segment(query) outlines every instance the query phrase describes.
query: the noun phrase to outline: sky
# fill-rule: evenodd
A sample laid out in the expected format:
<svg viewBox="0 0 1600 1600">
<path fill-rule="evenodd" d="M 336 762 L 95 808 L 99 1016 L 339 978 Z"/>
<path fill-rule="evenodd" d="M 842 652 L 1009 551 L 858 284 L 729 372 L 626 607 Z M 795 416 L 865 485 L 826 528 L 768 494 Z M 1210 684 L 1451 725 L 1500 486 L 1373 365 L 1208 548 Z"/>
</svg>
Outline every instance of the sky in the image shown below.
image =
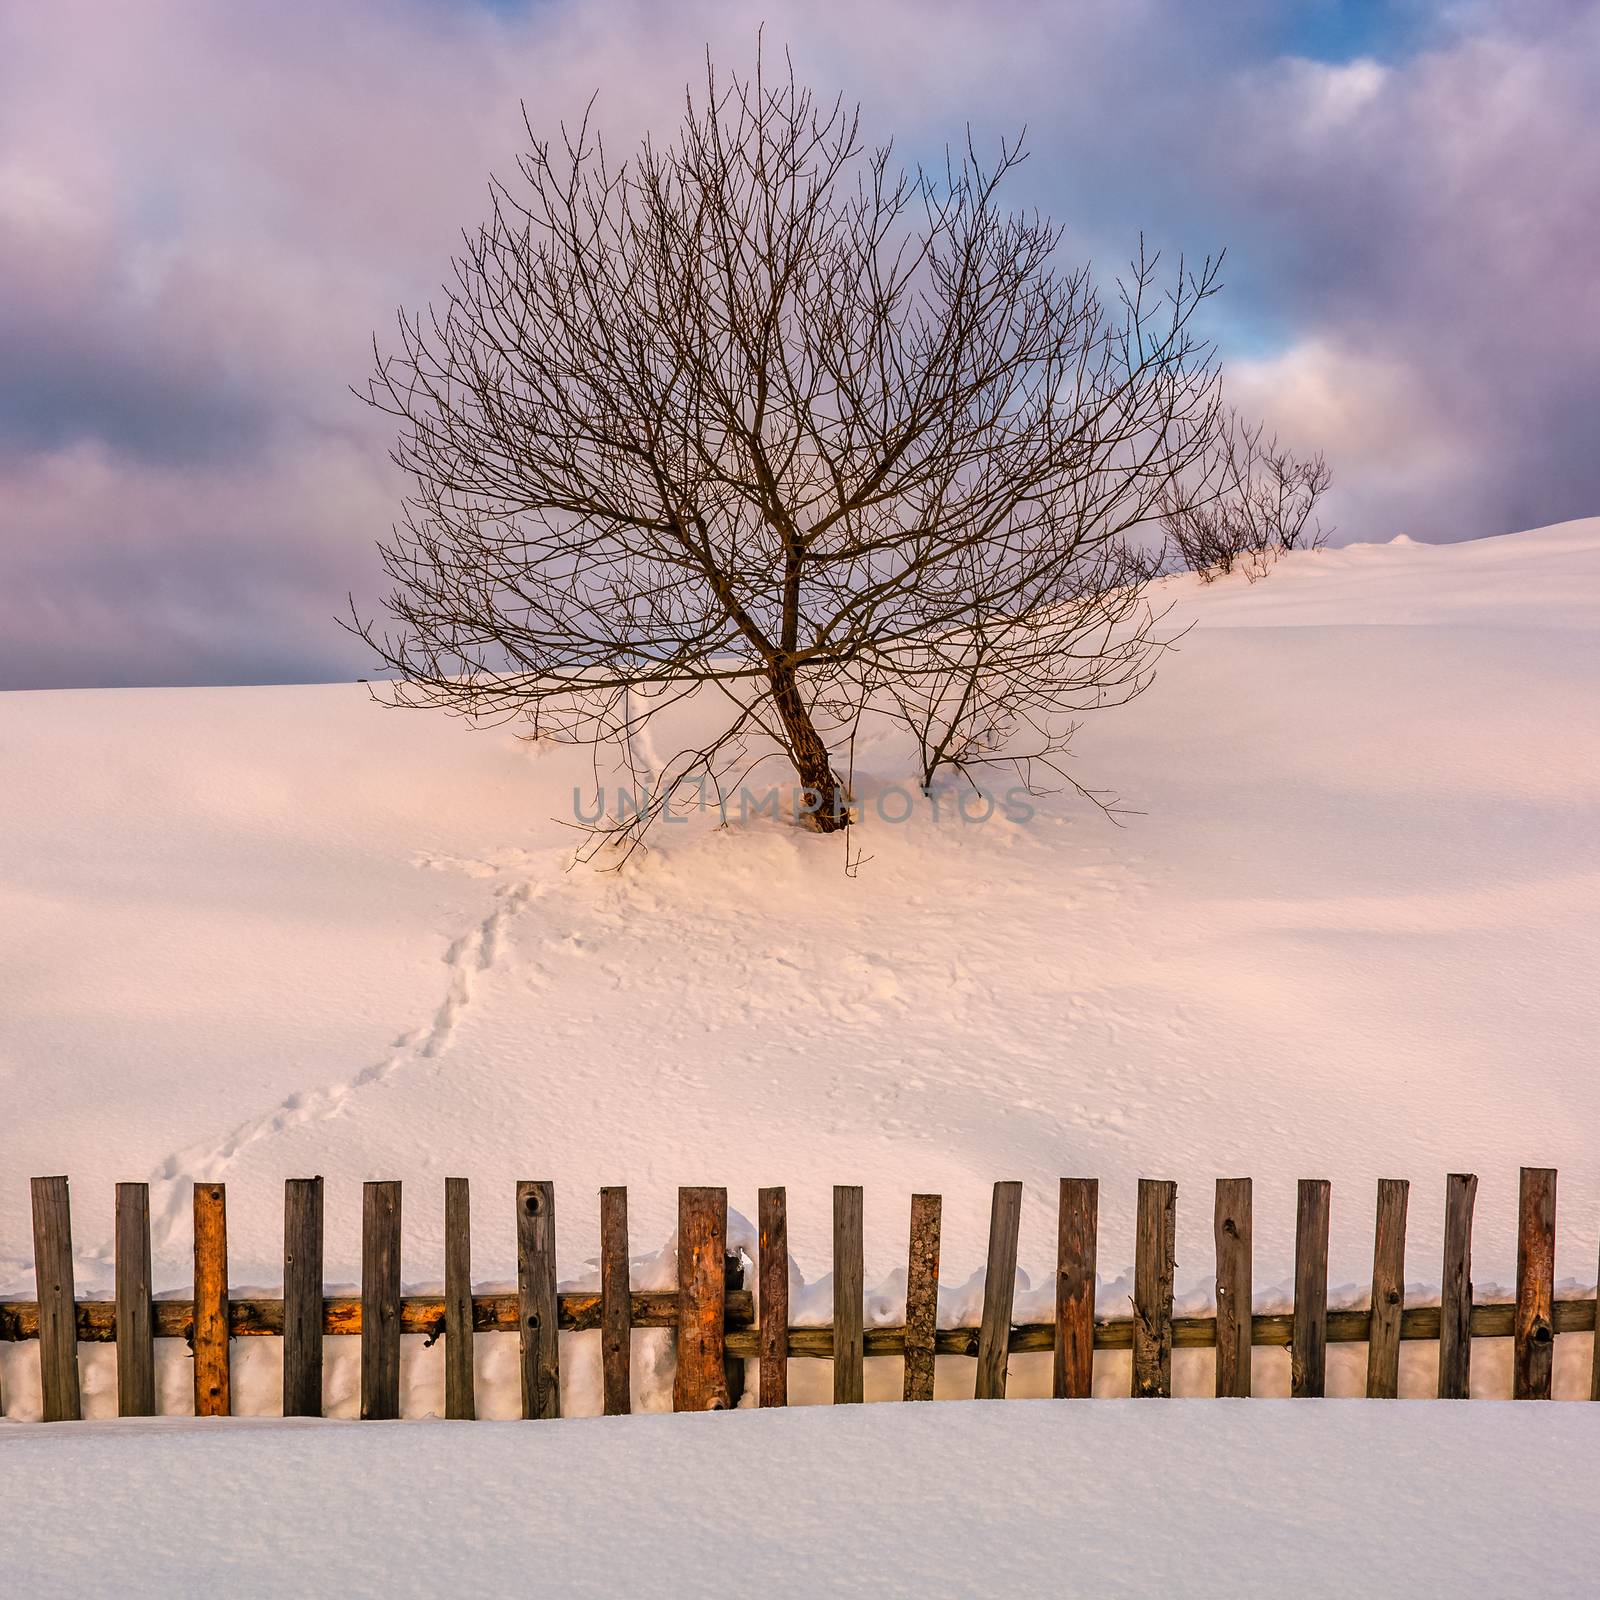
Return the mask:
<svg viewBox="0 0 1600 1600">
<path fill-rule="evenodd" d="M 1065 225 L 1064 251 L 1109 280 L 1145 237 L 1168 252 L 1229 252 L 1212 319 L 1230 399 L 1300 450 L 1322 450 L 1335 474 L 1326 509 L 1337 540 L 1464 540 L 1600 512 L 1600 3 L 1197 0 L 767 0 L 235 0 L 0 0 L 0 688 L 314 681 L 363 675 L 369 653 L 335 625 L 349 594 L 369 613 L 383 592 L 374 546 L 393 521 L 405 484 L 387 458 L 391 425 L 354 398 L 399 307 L 424 305 L 446 275 L 461 230 L 483 219 L 488 174 L 510 171 L 524 139 L 519 102 L 542 133 L 597 99 L 598 122 L 615 147 L 673 125 L 708 46 L 725 69 L 750 65 L 758 27 L 815 88 L 861 102 L 865 129 L 915 161 L 971 129 L 981 148 L 1025 128 L 1030 155 L 1009 196 Z"/>
</svg>

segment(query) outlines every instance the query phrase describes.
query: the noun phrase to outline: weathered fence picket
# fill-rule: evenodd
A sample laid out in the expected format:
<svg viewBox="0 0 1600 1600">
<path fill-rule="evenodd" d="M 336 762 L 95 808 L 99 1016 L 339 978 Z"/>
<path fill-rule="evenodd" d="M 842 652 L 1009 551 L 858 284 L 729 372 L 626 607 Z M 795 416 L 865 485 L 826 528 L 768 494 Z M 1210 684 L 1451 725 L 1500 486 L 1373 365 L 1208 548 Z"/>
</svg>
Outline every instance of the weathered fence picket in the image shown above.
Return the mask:
<svg viewBox="0 0 1600 1600">
<path fill-rule="evenodd" d="M 600 1273 L 602 1384 L 602 1410 L 605 1415 L 624 1415 L 631 1410 L 631 1298 L 626 1187 L 603 1187 L 600 1192 Z"/>
<path fill-rule="evenodd" d="M 1057 1398 L 1089 1398 L 1092 1394 L 1092 1362 L 1095 1339 L 1095 1300 L 1097 1254 L 1098 1179 L 1064 1178 L 1060 1182 L 1054 1337 L 1053 1395 Z"/>
<path fill-rule="evenodd" d="M 1590 1399 L 1595 1402 L 1600 1402 L 1600 1289 L 1597 1289 L 1596 1320 L 1591 1356 L 1591 1376 Z"/>
<path fill-rule="evenodd" d="M 1327 1291 L 1330 1203 L 1330 1185 L 1327 1180 L 1303 1179 L 1298 1184 L 1294 1290 L 1293 1341 L 1291 1352 L 1291 1395 L 1295 1397 L 1322 1397 L 1325 1391 L 1327 1328 Z"/>
<path fill-rule="evenodd" d="M 1406 1180 L 1380 1179 L 1378 1184 L 1375 1225 L 1366 1389 L 1369 1398 L 1397 1398 L 1398 1392 L 1399 1348 L 1402 1332 L 1405 1281 L 1404 1263 L 1409 1184 Z"/>
<path fill-rule="evenodd" d="M 930 1401 L 934 1397 L 938 1277 L 942 1207 L 942 1197 L 932 1194 L 913 1194 L 911 1202 L 904 1341 L 903 1398 L 908 1401 Z"/>
<path fill-rule="evenodd" d="M 1013 1310 L 1023 1185 L 1016 1181 L 996 1183 L 993 1187 L 988 1253 L 977 1356 L 975 1399 L 1003 1399 L 1006 1392 L 1009 1346 Z"/>
<path fill-rule="evenodd" d="M 366 1420 L 392 1420 L 400 1416 L 401 1185 L 398 1181 L 366 1181 L 363 1192 L 363 1249 L 361 1359 L 361 1417 Z"/>
<path fill-rule="evenodd" d="M 64 1175 L 32 1179 L 32 1204 L 43 1420 L 76 1420 L 81 1416 L 78 1366 L 75 1291 L 68 1180 Z"/>
<path fill-rule="evenodd" d="M 1450 1174 L 1447 1183 L 1441 1287 L 1439 1372 L 1436 1391 L 1439 1398 L 1466 1399 L 1470 1395 L 1471 1243 L 1472 1219 L 1477 1183 L 1475 1174 Z"/>
<path fill-rule="evenodd" d="M 1214 1227 L 1216 1263 L 1216 1337 L 1215 1394 L 1224 1397 L 1249 1397 L 1252 1384 L 1253 1247 L 1252 1182 L 1249 1178 L 1217 1179 Z"/>
<path fill-rule="evenodd" d="M 835 1186 L 833 1195 L 833 1403 L 860 1403 L 864 1397 L 864 1262 L 863 1191 L 859 1186 Z"/>
<path fill-rule="evenodd" d="M 783 1187 L 761 1188 L 758 1199 L 758 1285 L 760 1325 L 759 1380 L 758 1402 L 762 1408 L 787 1405 L 788 1385 L 789 1256 L 788 1251 L 786 1191 Z"/>
<path fill-rule="evenodd" d="M 1554 1307 L 1554 1259 L 1556 1203 L 1556 1173 L 1553 1169 L 1523 1168 L 1520 1175 L 1514 1346 L 1514 1397 L 1518 1399 L 1549 1399 L 1551 1395 L 1555 1334 Z"/>
<path fill-rule="evenodd" d="M 444 1294 L 443 1320 L 446 1418 L 472 1421 L 476 1416 L 474 1364 L 474 1313 L 471 1281 L 470 1184 L 465 1177 L 445 1177 Z"/>
<path fill-rule="evenodd" d="M 520 1181 L 517 1187 L 518 1315 L 522 1416 L 528 1420 L 560 1417 L 559 1319 L 555 1249 L 555 1207 L 552 1181 Z"/>
<path fill-rule="evenodd" d="M 194 1295 L 192 1313 L 193 1383 L 195 1410 L 197 1416 L 228 1416 L 231 1410 L 230 1321 L 225 1186 L 219 1183 L 202 1183 L 193 1188 Z"/>
<path fill-rule="evenodd" d="M 119 1416 L 147 1416 L 155 1414 L 153 1302 L 148 1184 L 120 1182 L 116 1187 L 115 1228 L 115 1297 L 118 1410 Z"/>
<path fill-rule="evenodd" d="M 1131 1394 L 1135 1397 L 1166 1397 L 1171 1395 L 1171 1359 L 1173 1344 L 1173 1301 L 1175 1264 L 1176 1184 L 1171 1181 L 1139 1179 L 1136 1223 L 1134 1317 L 1132 1348 Z"/>
<path fill-rule="evenodd" d="M 322 1415 L 323 1365 L 323 1265 L 324 1203 L 323 1180 L 318 1177 L 285 1181 L 284 1260 L 284 1338 L 282 1388 L 284 1416 L 318 1416 Z"/>
<path fill-rule="evenodd" d="M 675 1411 L 725 1410 L 731 1404 L 726 1369 L 725 1327 L 727 1207 L 726 1189 L 688 1186 L 679 1190 L 678 1229 L 678 1337 L 673 1406 Z"/>
</svg>

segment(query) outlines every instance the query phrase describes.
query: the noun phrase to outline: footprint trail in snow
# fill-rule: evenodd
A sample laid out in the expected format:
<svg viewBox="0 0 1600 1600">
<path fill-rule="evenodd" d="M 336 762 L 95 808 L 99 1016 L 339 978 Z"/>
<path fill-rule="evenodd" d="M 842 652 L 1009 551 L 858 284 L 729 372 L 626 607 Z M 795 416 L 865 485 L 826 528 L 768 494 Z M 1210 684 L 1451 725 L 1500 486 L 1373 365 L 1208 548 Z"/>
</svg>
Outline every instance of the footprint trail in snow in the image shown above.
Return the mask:
<svg viewBox="0 0 1600 1600">
<path fill-rule="evenodd" d="M 409 1065 L 438 1057 L 447 1049 L 460 1020 L 472 1002 L 480 980 L 500 960 L 510 926 L 528 906 L 547 895 L 550 885 L 520 878 L 497 887 L 489 914 L 448 946 L 443 959 L 449 970 L 447 989 L 429 1024 L 400 1035 L 387 1055 L 349 1079 L 293 1094 L 273 1109 L 241 1123 L 218 1144 L 194 1146 L 166 1157 L 151 1179 L 152 1242 L 157 1249 L 167 1243 L 188 1211 L 191 1183 L 220 1181 L 245 1149 L 297 1127 L 334 1118 L 358 1092 L 386 1080 Z M 110 1245 L 94 1253 L 94 1259 L 111 1260 Z M 417 864 L 432 867 L 451 865 L 423 857 Z"/>
</svg>

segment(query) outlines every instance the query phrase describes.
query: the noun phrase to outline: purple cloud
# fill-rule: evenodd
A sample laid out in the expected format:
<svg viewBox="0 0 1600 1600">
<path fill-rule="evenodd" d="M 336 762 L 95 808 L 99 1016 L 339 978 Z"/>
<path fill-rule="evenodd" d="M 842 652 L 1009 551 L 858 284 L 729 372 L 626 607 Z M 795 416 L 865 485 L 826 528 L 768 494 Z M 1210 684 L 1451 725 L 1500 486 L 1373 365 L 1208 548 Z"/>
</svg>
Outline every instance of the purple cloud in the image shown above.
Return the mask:
<svg viewBox="0 0 1600 1600">
<path fill-rule="evenodd" d="M 872 134 L 896 133 L 907 158 L 934 152 L 968 120 L 989 141 L 1027 122 L 1033 155 L 1011 195 L 1067 222 L 1073 247 L 1113 271 L 1143 228 L 1160 244 L 1231 249 L 1218 325 L 1237 400 L 1269 417 L 1291 442 L 1325 449 L 1337 475 L 1332 513 L 1344 537 L 1464 538 L 1600 510 L 1600 463 L 1592 422 L 1600 357 L 1600 108 L 1600 8 L 1590 5 L 1410 7 L 1352 37 L 1346 8 L 1080 0 L 1073 4 L 697 5 L 564 0 L 496 11 L 468 4 L 103 5 L 72 1 L 0 13 L 0 686 L 353 677 L 368 663 L 331 621 L 348 589 L 370 603 L 378 580 L 371 542 L 387 528 L 402 488 L 386 459 L 387 430 L 347 392 L 366 376 L 370 336 L 444 277 L 459 229 L 479 219 L 488 172 L 511 167 L 523 98 L 538 128 L 575 114 L 598 87 L 602 125 L 618 146 L 671 121 L 707 40 L 725 64 L 747 64 L 759 21 L 812 82 L 863 99 Z"/>
</svg>

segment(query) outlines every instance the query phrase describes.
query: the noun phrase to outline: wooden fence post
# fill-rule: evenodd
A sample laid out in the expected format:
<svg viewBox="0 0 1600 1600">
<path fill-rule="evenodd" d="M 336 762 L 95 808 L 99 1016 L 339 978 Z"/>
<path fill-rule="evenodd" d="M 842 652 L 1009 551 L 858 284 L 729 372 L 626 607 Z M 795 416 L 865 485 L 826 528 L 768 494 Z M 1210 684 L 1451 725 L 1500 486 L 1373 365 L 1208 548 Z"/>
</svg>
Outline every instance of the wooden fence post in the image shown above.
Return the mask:
<svg viewBox="0 0 1600 1600">
<path fill-rule="evenodd" d="M 1172 1307 L 1175 1266 L 1175 1226 L 1176 1184 L 1172 1181 L 1139 1179 L 1138 1191 L 1131 1394 L 1135 1397 L 1168 1397 L 1171 1392 Z"/>
<path fill-rule="evenodd" d="M 196 1416 L 227 1416 L 231 1411 L 231 1391 L 229 1348 L 230 1328 L 225 1191 L 222 1183 L 196 1183 L 193 1187 L 194 1298 L 193 1319 L 193 1377 Z"/>
<path fill-rule="evenodd" d="M 561 1414 L 559 1374 L 559 1345 L 553 1181 L 520 1181 L 517 1187 L 518 1242 L 518 1284 L 522 1405 L 524 1418 L 558 1418 Z"/>
<path fill-rule="evenodd" d="M 321 1416 L 323 1411 L 323 1309 L 324 1179 L 317 1177 L 284 1181 L 284 1329 L 282 1391 L 282 1409 L 285 1416 Z"/>
<path fill-rule="evenodd" d="M 1554 1259 L 1557 1173 L 1554 1169 L 1523 1168 L 1520 1173 L 1516 1301 L 1514 1328 L 1514 1397 L 1518 1399 L 1550 1399 L 1554 1333 Z"/>
<path fill-rule="evenodd" d="M 1253 1243 L 1252 1182 L 1251 1178 L 1217 1179 L 1214 1222 L 1216 1265 L 1216 1335 L 1215 1392 L 1217 1396 L 1248 1397 L 1252 1391 Z"/>
<path fill-rule="evenodd" d="M 1438 1398 L 1465 1399 L 1470 1395 L 1471 1306 L 1473 1294 L 1471 1276 L 1471 1242 L 1473 1209 L 1478 1180 L 1474 1174 L 1449 1174 L 1447 1184 L 1441 1288 L 1439 1367 L 1437 1389 Z"/>
<path fill-rule="evenodd" d="M 152 1275 L 148 1191 L 147 1183 L 119 1183 L 116 1187 L 115 1222 L 115 1303 L 118 1412 L 122 1417 L 155 1415 Z"/>
<path fill-rule="evenodd" d="M 447 1419 L 475 1420 L 474 1335 L 470 1230 L 470 1182 L 464 1177 L 445 1177 L 445 1300 L 444 1313 L 446 1415 Z"/>
<path fill-rule="evenodd" d="M 934 1395 L 942 1197 L 934 1194 L 912 1194 L 911 1206 L 906 1295 L 903 1398 L 908 1401 L 931 1401 Z"/>
<path fill-rule="evenodd" d="M 1398 1393 L 1399 1344 L 1404 1305 L 1405 1244 L 1409 1186 L 1406 1180 L 1382 1179 L 1378 1181 L 1369 1325 L 1366 1394 L 1372 1398 L 1396 1398 Z"/>
<path fill-rule="evenodd" d="M 834 1186 L 833 1213 L 833 1403 L 860 1403 L 864 1397 L 864 1285 L 863 1190 L 858 1186 Z"/>
<path fill-rule="evenodd" d="M 1060 1182 L 1058 1218 L 1058 1254 L 1056 1276 L 1053 1381 L 1054 1398 L 1090 1398 L 1092 1391 L 1095 1296 L 1097 1281 L 1097 1235 L 1098 1179 L 1064 1178 Z"/>
<path fill-rule="evenodd" d="M 674 1411 L 703 1411 L 727 1409 L 729 1402 L 725 1363 L 726 1230 L 727 1190 L 713 1187 L 680 1187 L 679 1196 L 677 1269 L 678 1277 L 678 1324 L 674 1400 Z"/>
<path fill-rule="evenodd" d="M 395 1420 L 400 1414 L 401 1185 L 397 1180 L 366 1181 L 363 1192 L 363 1247 L 361 1353 L 361 1415 L 364 1420 Z"/>
<path fill-rule="evenodd" d="M 993 1187 L 988 1251 L 975 1380 L 975 1399 L 1001 1399 L 1005 1397 L 1023 1186 L 1020 1182 L 997 1182 Z"/>
<path fill-rule="evenodd" d="M 785 1188 L 771 1187 L 759 1190 L 758 1233 L 758 1267 L 760 1370 L 758 1401 L 761 1408 L 787 1405 L 788 1353 L 789 1277 Z"/>
<path fill-rule="evenodd" d="M 603 1415 L 625 1415 L 631 1411 L 631 1290 L 626 1187 L 603 1187 L 600 1191 L 600 1278 Z"/>
<path fill-rule="evenodd" d="M 64 1175 L 31 1179 L 31 1189 L 43 1421 L 77 1420 L 81 1417 L 74 1274 L 68 1181 Z"/>
<path fill-rule="evenodd" d="M 1322 1397 L 1325 1392 L 1327 1325 L 1327 1266 L 1329 1237 L 1330 1185 L 1327 1179 L 1301 1179 L 1298 1186 L 1295 1262 L 1295 1289 L 1291 1357 L 1291 1394 L 1296 1397 Z"/>
<path fill-rule="evenodd" d="M 1600 1289 L 1597 1289 L 1596 1313 L 1591 1362 L 1591 1391 L 1590 1398 L 1592 1402 L 1600 1402 Z"/>
</svg>

